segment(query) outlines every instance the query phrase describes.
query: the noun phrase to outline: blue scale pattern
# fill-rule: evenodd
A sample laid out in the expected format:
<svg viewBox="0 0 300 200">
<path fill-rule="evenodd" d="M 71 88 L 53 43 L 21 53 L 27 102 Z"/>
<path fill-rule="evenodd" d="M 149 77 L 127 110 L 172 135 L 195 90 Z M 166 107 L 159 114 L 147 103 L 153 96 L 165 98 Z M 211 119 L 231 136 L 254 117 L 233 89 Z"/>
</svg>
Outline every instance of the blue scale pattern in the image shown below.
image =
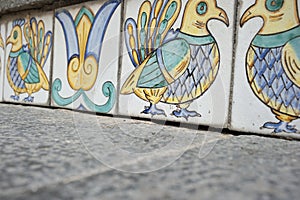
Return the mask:
<svg viewBox="0 0 300 200">
<path fill-rule="evenodd" d="M 205 45 L 190 45 L 191 53 L 191 58 L 190 63 L 187 69 L 181 77 L 168 86 L 168 88 L 164 95 L 164 100 L 168 102 L 168 99 L 175 99 L 182 104 L 182 98 L 187 96 L 190 100 L 200 97 L 196 95 L 196 89 L 200 88 L 202 94 L 205 92 L 203 86 L 208 83 L 212 84 L 215 78 L 210 75 L 213 69 L 212 61 L 215 59 L 212 51 L 216 43 L 213 43 Z M 215 70 L 218 70 L 218 67 L 215 67 Z"/>
<path fill-rule="evenodd" d="M 22 79 L 18 71 L 17 66 L 17 57 L 11 57 L 10 60 L 10 68 L 9 66 L 10 77 L 12 81 L 16 87 L 21 89 L 25 89 L 25 83 Z"/>
<path fill-rule="evenodd" d="M 260 94 L 260 99 L 271 108 L 284 113 L 296 116 L 300 115 L 300 88 L 295 85 L 287 76 L 281 63 L 282 47 L 274 48 L 268 48 L 252 47 L 255 53 L 254 60 L 254 66 L 250 68 L 249 63 L 247 68 L 249 81 L 251 84 L 252 88 L 256 93 Z"/>
</svg>

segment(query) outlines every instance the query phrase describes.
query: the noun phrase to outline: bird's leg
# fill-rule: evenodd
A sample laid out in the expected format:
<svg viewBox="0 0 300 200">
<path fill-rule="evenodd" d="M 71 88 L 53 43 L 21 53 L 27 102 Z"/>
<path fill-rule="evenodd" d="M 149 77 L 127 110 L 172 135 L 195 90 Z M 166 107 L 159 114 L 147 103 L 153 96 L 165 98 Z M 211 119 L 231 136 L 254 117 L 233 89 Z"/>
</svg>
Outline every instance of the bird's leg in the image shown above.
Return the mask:
<svg viewBox="0 0 300 200">
<path fill-rule="evenodd" d="M 278 123 L 268 122 L 263 125 L 263 128 L 272 129 L 274 130 L 274 133 L 286 132 L 287 133 L 296 133 L 297 131 L 298 130 L 294 127 L 296 126 L 288 125 L 294 120 L 298 118 L 296 117 L 284 114 L 278 111 L 272 109 L 273 115 L 274 113 L 276 117 L 279 121 Z"/>
<path fill-rule="evenodd" d="M 157 115 L 162 115 L 166 116 L 165 112 L 164 111 L 164 110 L 157 108 L 156 104 L 152 104 L 152 102 L 149 107 L 147 106 L 145 106 L 145 110 L 140 113 L 145 114 L 151 114 L 152 116 Z"/>
<path fill-rule="evenodd" d="M 25 99 L 22 101 L 26 102 L 33 102 L 34 101 L 34 97 L 30 95 L 32 95 L 32 93 L 29 89 L 27 92 L 28 93 L 28 97 L 24 98 Z"/>
<path fill-rule="evenodd" d="M 172 114 L 173 115 L 177 117 L 177 118 L 181 118 L 182 117 L 186 119 L 187 121 L 189 117 L 201 117 L 201 116 L 198 112 L 194 111 L 190 111 L 186 109 L 189 107 L 189 106 L 191 102 L 187 102 L 189 103 L 181 104 L 177 105 L 177 110 L 173 111 Z"/>
<path fill-rule="evenodd" d="M 17 93 L 14 94 L 16 95 L 11 95 L 10 98 L 16 101 L 20 100 L 19 99 L 19 94 Z"/>
<path fill-rule="evenodd" d="M 29 96 L 23 99 L 25 100 L 22 101 L 27 102 L 33 102 L 34 101 L 34 97 L 33 96 Z"/>
<path fill-rule="evenodd" d="M 297 128 L 296 130 L 295 126 L 289 125 L 289 122 L 287 122 L 281 121 L 277 123 L 269 122 L 265 123 L 263 126 L 263 128 L 272 129 L 274 130 L 274 133 L 286 132 L 287 133 L 295 133 L 297 132 Z"/>
<path fill-rule="evenodd" d="M 147 114 L 151 114 L 152 116 L 157 115 L 162 115 L 166 116 L 165 111 L 156 107 L 158 106 L 156 106 L 160 101 L 163 95 L 167 88 L 165 87 L 166 88 L 154 89 L 144 89 L 143 91 L 146 99 L 150 102 L 150 106 L 149 107 L 145 107 L 145 110 L 140 113 Z"/>
</svg>

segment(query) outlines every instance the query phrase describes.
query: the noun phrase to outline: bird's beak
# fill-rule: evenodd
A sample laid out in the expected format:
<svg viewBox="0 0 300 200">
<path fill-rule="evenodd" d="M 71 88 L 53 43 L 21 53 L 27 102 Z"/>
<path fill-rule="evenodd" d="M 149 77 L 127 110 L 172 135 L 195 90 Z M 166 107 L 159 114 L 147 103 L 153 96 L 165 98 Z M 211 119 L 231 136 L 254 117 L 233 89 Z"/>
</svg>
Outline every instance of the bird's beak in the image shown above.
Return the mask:
<svg viewBox="0 0 300 200">
<path fill-rule="evenodd" d="M 240 22 L 240 26 L 243 27 L 244 24 L 251 19 L 257 16 L 256 11 L 256 5 L 254 5 L 252 6 L 246 10 L 241 18 Z"/>
<path fill-rule="evenodd" d="M 7 45 L 12 43 L 11 38 L 11 36 L 9 36 L 6 40 L 6 45 Z"/>
<path fill-rule="evenodd" d="M 217 17 L 215 18 L 225 23 L 228 28 L 229 25 L 229 20 L 227 15 L 225 11 L 222 9 L 218 7 L 217 6 L 216 13 Z"/>
</svg>

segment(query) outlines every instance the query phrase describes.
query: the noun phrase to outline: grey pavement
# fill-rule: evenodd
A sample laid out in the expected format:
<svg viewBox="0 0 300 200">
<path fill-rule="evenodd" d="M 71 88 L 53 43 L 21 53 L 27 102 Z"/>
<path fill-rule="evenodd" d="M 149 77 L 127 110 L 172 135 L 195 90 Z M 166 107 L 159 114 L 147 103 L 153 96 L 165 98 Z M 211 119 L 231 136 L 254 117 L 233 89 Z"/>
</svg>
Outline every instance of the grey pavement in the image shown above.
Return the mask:
<svg viewBox="0 0 300 200">
<path fill-rule="evenodd" d="M 293 141 L 255 136 L 240 136 L 226 135 L 211 131 L 199 131 L 178 127 L 167 126 L 150 122 L 99 116 L 74 112 L 66 110 L 31 107 L 16 105 L 0 104 L 0 199 L 95 199 L 106 200 L 115 199 L 130 200 L 135 199 L 142 200 L 193 199 L 197 200 L 208 199 L 299 199 L 300 193 L 299 187 L 300 181 L 300 141 Z"/>
</svg>

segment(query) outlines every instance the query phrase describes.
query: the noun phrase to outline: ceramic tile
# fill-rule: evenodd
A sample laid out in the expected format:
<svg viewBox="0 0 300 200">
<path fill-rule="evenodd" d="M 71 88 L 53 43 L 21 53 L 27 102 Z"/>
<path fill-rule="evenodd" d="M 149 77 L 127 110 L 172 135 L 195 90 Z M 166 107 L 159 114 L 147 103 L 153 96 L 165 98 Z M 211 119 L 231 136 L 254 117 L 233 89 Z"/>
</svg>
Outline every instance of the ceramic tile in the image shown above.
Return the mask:
<svg viewBox="0 0 300 200">
<path fill-rule="evenodd" d="M 121 115 L 125 115 L 138 117 L 180 122 L 219 127 L 224 127 L 227 123 L 232 59 L 232 50 L 234 2 L 230 3 L 225 0 L 193 1 L 179 0 L 167 1 L 151 1 L 151 6 L 148 1 L 127 0 L 126 5 L 126 14 L 124 27 L 125 34 L 122 63 L 121 82 L 121 90 L 119 110 Z M 154 18 L 159 18 L 156 25 L 150 25 L 156 23 Z M 157 29 L 149 27 L 160 27 Z"/>
<path fill-rule="evenodd" d="M 53 12 L 27 12 L 25 13 L 21 13 L 17 15 L 4 17 L 4 19 L 7 23 L 7 27 L 6 38 L 3 38 L 6 44 L 6 55 L 5 60 L 6 64 L 4 76 L 4 93 L 3 97 L 5 101 L 35 104 L 42 105 L 48 105 L 49 93 L 49 80 L 51 60 L 51 55 L 53 39 L 52 26 L 53 28 Z"/>
<path fill-rule="evenodd" d="M 91 2 L 77 5 L 56 10 L 55 15 L 55 31 L 54 52 L 52 94 L 52 105 L 60 107 L 114 114 L 116 109 L 116 98 L 119 50 L 120 24 L 120 16 L 121 10 L 120 1 L 114 0 L 103 2 Z"/>
<path fill-rule="evenodd" d="M 300 96 L 299 69 L 300 63 L 298 58 L 300 49 L 299 44 L 300 33 L 297 0 L 284 1 L 240 0 L 240 11 L 238 33 L 238 42 L 236 50 L 236 57 L 232 112 L 231 129 L 239 131 L 251 132 L 269 134 L 276 132 L 284 133 L 289 132 L 294 132 L 300 128 L 300 123 L 297 119 L 300 114 Z"/>
<path fill-rule="evenodd" d="M 4 37 L 2 37 L 6 35 L 6 25 L 1 20 L 0 27 L 0 101 L 4 100 L 3 99 L 3 82 L 4 84 L 3 78 L 5 63 L 5 46 Z"/>
</svg>

